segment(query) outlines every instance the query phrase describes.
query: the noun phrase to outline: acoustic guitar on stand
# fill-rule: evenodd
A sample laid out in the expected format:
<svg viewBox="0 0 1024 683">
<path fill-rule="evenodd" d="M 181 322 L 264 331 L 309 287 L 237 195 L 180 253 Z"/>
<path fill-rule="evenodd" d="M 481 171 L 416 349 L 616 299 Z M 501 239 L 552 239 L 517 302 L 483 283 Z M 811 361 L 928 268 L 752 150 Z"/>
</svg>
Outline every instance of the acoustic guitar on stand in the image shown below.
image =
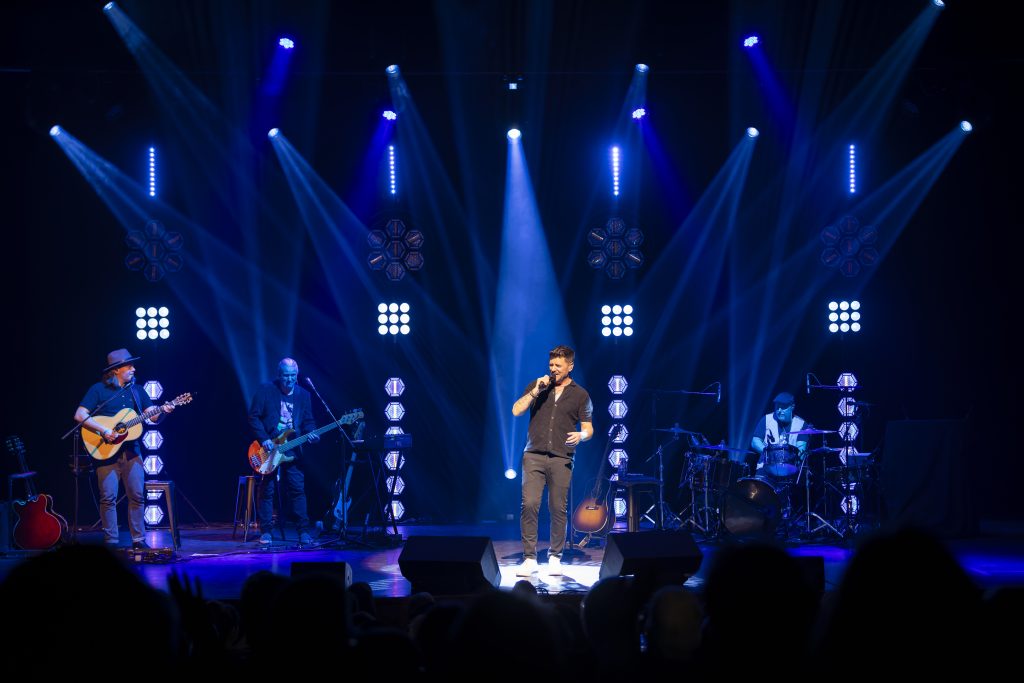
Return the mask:
<svg viewBox="0 0 1024 683">
<path fill-rule="evenodd" d="M 621 434 L 623 427 L 619 426 L 618 432 L 609 436 L 598 473 L 590 493 L 577 507 L 573 515 L 573 530 L 587 535 L 578 545 L 583 548 L 594 535 L 602 536 L 610 531 L 614 523 L 614 516 L 610 514 L 608 500 L 612 488 L 605 476 L 605 471 L 608 465 L 608 455 L 612 445 Z"/>
<path fill-rule="evenodd" d="M 29 472 L 25 459 L 25 448 L 20 438 L 16 436 L 6 438 L 6 448 L 12 454 L 17 456 L 21 473 L 26 476 L 24 480 L 26 485 L 27 500 L 12 500 L 13 512 L 17 518 L 13 534 L 15 543 L 21 548 L 27 550 L 45 550 L 57 544 L 67 530 L 68 524 L 64 518 L 53 511 L 53 498 L 47 494 L 36 492 L 33 482 L 34 473 Z"/>
</svg>

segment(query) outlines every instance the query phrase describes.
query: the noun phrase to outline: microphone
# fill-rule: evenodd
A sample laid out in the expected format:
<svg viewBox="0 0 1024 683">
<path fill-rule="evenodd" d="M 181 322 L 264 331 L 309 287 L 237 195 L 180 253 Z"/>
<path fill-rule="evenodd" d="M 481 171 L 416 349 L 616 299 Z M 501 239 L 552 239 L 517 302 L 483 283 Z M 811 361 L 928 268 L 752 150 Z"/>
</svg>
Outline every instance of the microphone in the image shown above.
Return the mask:
<svg viewBox="0 0 1024 683">
<path fill-rule="evenodd" d="M 721 397 L 721 382 L 718 382 L 717 385 L 716 403 L 720 405 Z"/>
<path fill-rule="evenodd" d="M 808 395 L 810 395 L 810 373 L 806 373 L 806 390 Z"/>
<path fill-rule="evenodd" d="M 310 386 L 313 391 L 319 395 L 312 380 L 309 376 L 306 376 L 305 381 L 306 379 L 306 383 Z"/>
</svg>

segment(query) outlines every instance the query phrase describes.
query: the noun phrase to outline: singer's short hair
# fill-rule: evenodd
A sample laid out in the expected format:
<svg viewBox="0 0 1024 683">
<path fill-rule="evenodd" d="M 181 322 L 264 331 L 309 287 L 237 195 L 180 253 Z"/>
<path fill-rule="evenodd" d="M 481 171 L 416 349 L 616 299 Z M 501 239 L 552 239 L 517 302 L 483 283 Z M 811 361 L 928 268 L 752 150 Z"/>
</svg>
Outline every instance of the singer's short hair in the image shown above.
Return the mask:
<svg viewBox="0 0 1024 683">
<path fill-rule="evenodd" d="M 557 346 L 549 352 L 549 359 L 563 358 L 570 364 L 574 363 L 575 351 L 571 348 L 564 345 Z"/>
</svg>

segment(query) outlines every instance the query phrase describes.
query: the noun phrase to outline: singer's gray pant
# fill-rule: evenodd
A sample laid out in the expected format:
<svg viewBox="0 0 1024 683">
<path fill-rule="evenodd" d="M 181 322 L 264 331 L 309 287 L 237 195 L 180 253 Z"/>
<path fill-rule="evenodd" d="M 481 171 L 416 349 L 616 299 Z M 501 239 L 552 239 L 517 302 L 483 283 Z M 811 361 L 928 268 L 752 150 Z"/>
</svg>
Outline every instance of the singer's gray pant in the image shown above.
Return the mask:
<svg viewBox="0 0 1024 683">
<path fill-rule="evenodd" d="M 141 458 L 131 452 L 122 450 L 111 463 L 96 467 L 96 471 L 100 498 L 100 514 L 106 542 L 112 544 L 117 543 L 119 539 L 116 505 L 119 479 L 123 483 L 128 500 L 128 519 L 132 542 L 143 542 L 145 537 L 144 516 L 145 476 Z"/>
<path fill-rule="evenodd" d="M 521 532 L 525 558 L 537 558 L 538 517 L 544 485 L 548 486 L 548 507 L 551 519 L 549 556 L 561 556 L 565 544 L 567 520 L 566 505 L 572 473 L 573 462 L 570 458 L 554 455 L 524 452 L 522 460 L 522 487 Z"/>
</svg>

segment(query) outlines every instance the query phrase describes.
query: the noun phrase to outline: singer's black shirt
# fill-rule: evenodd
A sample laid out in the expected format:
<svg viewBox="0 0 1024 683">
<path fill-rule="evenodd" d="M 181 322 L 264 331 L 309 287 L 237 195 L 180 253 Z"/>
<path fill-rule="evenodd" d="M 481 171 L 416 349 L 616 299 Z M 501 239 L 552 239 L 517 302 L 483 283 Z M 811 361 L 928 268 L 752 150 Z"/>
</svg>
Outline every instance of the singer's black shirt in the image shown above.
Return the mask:
<svg viewBox="0 0 1024 683">
<path fill-rule="evenodd" d="M 154 404 L 140 382 L 136 382 L 132 387 L 126 389 L 97 412 L 98 405 L 116 395 L 121 389 L 109 385 L 103 382 L 98 382 L 89 388 L 79 404 L 93 416 L 115 416 L 124 409 L 128 408 L 137 413 L 145 410 Z M 124 441 L 121 450 L 130 458 L 137 454 L 136 441 Z"/>
<path fill-rule="evenodd" d="M 554 388 L 542 391 L 540 395 L 530 406 L 530 418 L 527 443 L 523 451 L 573 458 L 574 450 L 566 445 L 565 441 L 569 432 L 578 431 L 579 423 L 592 421 L 593 406 L 587 391 L 574 381 L 564 387 L 560 396 L 556 402 Z M 522 395 L 533 389 L 535 383 L 531 383 L 524 391 Z"/>
</svg>

